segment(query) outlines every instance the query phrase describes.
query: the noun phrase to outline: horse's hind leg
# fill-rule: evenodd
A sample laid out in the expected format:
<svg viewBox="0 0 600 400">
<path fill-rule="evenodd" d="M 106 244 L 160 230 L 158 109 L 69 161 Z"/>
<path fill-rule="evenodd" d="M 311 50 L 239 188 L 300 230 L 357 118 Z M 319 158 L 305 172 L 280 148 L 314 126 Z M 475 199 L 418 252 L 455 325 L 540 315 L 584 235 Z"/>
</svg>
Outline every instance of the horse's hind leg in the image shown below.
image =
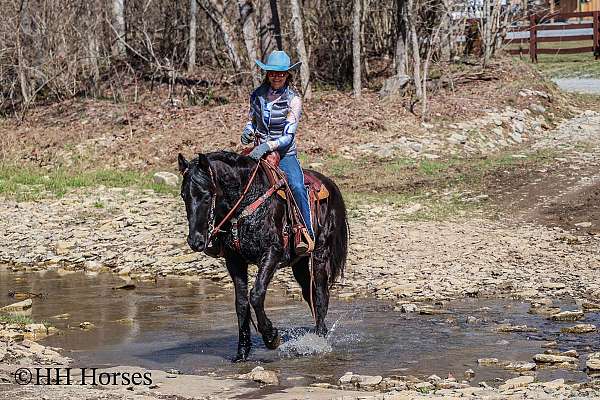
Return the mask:
<svg viewBox="0 0 600 400">
<path fill-rule="evenodd" d="M 324 336 L 327 334 L 327 328 L 325 323 L 325 319 L 328 311 L 329 299 L 329 295 L 328 278 L 324 262 L 317 262 L 318 258 L 314 257 L 313 265 L 312 294 L 311 293 L 311 275 L 309 259 L 303 259 L 292 267 L 293 273 L 295 278 L 301 286 L 303 297 L 308 304 L 315 319 L 315 327 L 317 335 Z"/>
<path fill-rule="evenodd" d="M 238 318 L 239 336 L 237 355 L 234 359 L 235 362 L 246 360 L 251 350 L 251 343 L 250 320 L 251 316 L 248 298 L 248 282 L 247 263 L 237 256 L 226 257 L 226 264 L 230 275 L 233 281 L 235 287 L 236 305 L 236 313 Z"/>
<path fill-rule="evenodd" d="M 272 249 L 262 258 L 256 278 L 255 284 L 250 294 L 250 301 L 255 311 L 257 321 L 258 329 L 261 334 L 266 347 L 270 349 L 276 349 L 280 343 L 280 338 L 277 329 L 273 327 L 271 322 L 266 315 L 264 308 L 265 295 L 269 284 L 274 274 L 277 265 L 281 258 L 281 250 Z"/>
</svg>

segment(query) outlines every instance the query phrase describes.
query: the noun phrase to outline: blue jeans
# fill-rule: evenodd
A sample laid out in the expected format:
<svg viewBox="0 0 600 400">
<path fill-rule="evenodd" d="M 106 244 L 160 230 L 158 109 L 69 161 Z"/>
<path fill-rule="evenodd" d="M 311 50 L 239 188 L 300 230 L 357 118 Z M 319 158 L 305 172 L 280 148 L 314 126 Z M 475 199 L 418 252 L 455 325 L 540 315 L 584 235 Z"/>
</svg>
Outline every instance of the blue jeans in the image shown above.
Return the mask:
<svg viewBox="0 0 600 400">
<path fill-rule="evenodd" d="M 280 167 L 286 175 L 289 185 L 295 200 L 299 208 L 309 234 L 314 238 L 310 215 L 310 208 L 307 191 L 305 187 L 303 172 L 296 155 L 285 155 L 280 162 Z"/>
</svg>

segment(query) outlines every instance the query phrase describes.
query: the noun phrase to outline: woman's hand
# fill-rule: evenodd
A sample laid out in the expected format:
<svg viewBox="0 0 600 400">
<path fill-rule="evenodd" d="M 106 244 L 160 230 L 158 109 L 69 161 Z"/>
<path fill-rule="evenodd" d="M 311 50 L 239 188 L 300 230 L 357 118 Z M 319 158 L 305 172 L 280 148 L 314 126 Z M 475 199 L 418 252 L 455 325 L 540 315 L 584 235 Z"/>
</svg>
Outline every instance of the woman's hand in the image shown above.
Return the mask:
<svg viewBox="0 0 600 400">
<path fill-rule="evenodd" d="M 240 139 L 243 145 L 247 145 L 253 142 L 254 142 L 254 132 L 252 128 L 248 126 L 247 125 L 243 132 Z"/>
<path fill-rule="evenodd" d="M 250 157 L 257 161 L 261 159 L 263 155 L 272 150 L 268 143 L 264 143 L 257 146 L 255 147 L 249 155 L 249 157 Z"/>
</svg>

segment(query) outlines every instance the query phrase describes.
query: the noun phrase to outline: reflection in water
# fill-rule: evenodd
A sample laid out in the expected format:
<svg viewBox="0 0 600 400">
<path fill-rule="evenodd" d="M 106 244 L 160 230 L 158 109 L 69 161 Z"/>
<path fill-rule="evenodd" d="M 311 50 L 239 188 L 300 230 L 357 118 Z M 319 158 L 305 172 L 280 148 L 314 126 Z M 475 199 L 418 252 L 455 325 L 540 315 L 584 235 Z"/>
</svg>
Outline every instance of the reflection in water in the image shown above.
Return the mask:
<svg viewBox="0 0 600 400">
<path fill-rule="evenodd" d="M 551 322 L 540 316 L 527 314 L 528 303 L 474 299 L 447 304 L 450 314 L 440 315 L 403 314 L 393 311 L 393 304 L 381 301 L 365 300 L 350 302 L 332 301 L 328 317 L 330 332 L 325 340 L 311 333 L 313 322 L 306 304 L 269 290 L 267 309 L 270 317 L 281 332 L 284 342 L 278 351 L 266 350 L 258 334 L 253 329 L 253 351 L 249 364 L 233 364 L 229 361 L 237 347 L 237 323 L 232 292 L 221 288 L 211 282 L 162 279 L 156 282 L 135 282 L 136 289 L 127 291 L 112 289 L 124 284 L 123 279 L 111 274 L 87 276 L 83 273 L 60 275 L 55 272 L 31 273 L 11 273 L 0 269 L 0 307 L 13 301 L 5 295 L 10 290 L 47 293 L 46 299 L 33 299 L 32 317 L 36 320 L 46 320 L 61 330 L 60 334 L 45 339 L 44 344 L 64 348 L 79 366 L 131 365 L 157 369 L 175 368 L 188 373 L 205 373 L 213 371 L 225 374 L 246 372 L 258 362 L 269 363 L 269 368 L 279 369 L 284 377 L 293 375 L 316 376 L 333 382 L 347 371 L 363 374 L 401 375 L 412 374 L 428 376 L 433 373 L 444 376 L 450 372 L 459 378 L 466 369 L 475 369 L 478 380 L 510 377 L 510 372 L 477 365 L 477 358 L 492 357 L 512 361 L 530 361 L 533 354 L 542 352 L 541 344 L 548 340 L 557 340 L 561 350 L 576 349 L 581 353 L 599 350 L 599 333 L 584 335 L 566 335 L 560 333 L 561 324 Z M 494 330 L 501 321 L 538 327 L 541 333 L 498 334 Z M 586 376 L 583 372 L 545 369 L 537 372 L 540 379 L 562 378 L 581 380 Z M 84 331 L 78 327 L 82 321 L 92 322 L 96 328 Z M 598 314 L 588 314 L 586 322 L 599 324 Z M 467 316 L 474 316 L 478 322 L 467 324 Z M 68 319 L 53 318 L 64 313 L 71 315 Z"/>
</svg>

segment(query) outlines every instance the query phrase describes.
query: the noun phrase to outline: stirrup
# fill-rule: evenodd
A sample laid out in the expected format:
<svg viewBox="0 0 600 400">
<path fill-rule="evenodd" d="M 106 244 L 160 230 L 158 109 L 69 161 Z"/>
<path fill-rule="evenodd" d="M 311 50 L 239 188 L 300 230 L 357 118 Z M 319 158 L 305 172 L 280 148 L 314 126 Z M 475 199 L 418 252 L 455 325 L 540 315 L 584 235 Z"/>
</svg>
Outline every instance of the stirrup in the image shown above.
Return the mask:
<svg viewBox="0 0 600 400">
<path fill-rule="evenodd" d="M 311 253 L 314 249 L 315 244 L 314 241 L 306 229 L 307 228 L 303 228 L 302 231 L 303 240 L 299 242 L 296 246 L 296 251 L 297 255 L 301 255 L 309 253 Z"/>
</svg>

